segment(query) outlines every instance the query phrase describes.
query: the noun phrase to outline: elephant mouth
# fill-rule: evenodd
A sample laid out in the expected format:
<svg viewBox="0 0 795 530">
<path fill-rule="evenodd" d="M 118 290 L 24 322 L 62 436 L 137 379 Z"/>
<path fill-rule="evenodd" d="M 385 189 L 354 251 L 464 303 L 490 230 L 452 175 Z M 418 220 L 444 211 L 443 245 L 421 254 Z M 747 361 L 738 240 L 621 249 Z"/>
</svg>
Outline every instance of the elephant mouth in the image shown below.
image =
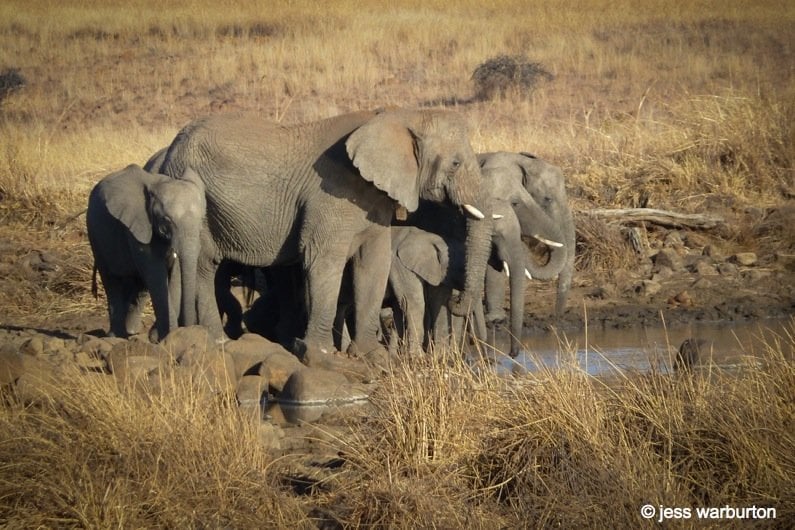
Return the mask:
<svg viewBox="0 0 795 530">
<path fill-rule="evenodd" d="M 535 261 L 534 262 L 541 266 L 548 264 L 551 258 L 552 248 L 534 237 L 523 235 L 521 238 L 527 248 L 527 256 Z"/>
</svg>

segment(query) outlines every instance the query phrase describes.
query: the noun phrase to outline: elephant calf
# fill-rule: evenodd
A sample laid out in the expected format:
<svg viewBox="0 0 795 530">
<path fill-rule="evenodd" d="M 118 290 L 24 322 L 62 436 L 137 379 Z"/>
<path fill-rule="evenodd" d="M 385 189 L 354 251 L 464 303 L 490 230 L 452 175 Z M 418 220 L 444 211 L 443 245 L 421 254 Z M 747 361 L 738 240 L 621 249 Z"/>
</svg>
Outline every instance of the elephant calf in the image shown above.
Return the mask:
<svg viewBox="0 0 795 530">
<path fill-rule="evenodd" d="M 412 226 L 392 226 L 392 261 L 389 277 L 387 298 L 394 312 L 396 330 L 410 351 L 416 351 L 429 345 L 430 341 L 446 341 L 461 334 L 463 327 L 463 320 L 452 315 L 447 306 L 452 294 L 463 287 L 465 272 L 465 254 L 464 243 L 453 239 L 448 240 L 437 234 Z M 473 311 L 477 326 L 483 327 L 483 317 L 482 304 L 476 304 Z"/>
<path fill-rule="evenodd" d="M 151 296 L 156 319 L 155 325 L 150 331 L 150 340 L 156 341 L 165 337 L 177 324 L 177 307 L 180 303 L 181 315 L 186 324 L 196 323 L 195 282 L 200 230 L 206 209 L 203 183 L 189 167 L 179 179 L 148 172 L 135 164 L 106 176 L 91 190 L 86 217 L 88 238 L 94 257 L 93 291 L 96 297 L 96 273 L 100 276 L 106 293 L 111 336 L 125 337 L 140 331 L 142 305 L 148 291 Z"/>
</svg>

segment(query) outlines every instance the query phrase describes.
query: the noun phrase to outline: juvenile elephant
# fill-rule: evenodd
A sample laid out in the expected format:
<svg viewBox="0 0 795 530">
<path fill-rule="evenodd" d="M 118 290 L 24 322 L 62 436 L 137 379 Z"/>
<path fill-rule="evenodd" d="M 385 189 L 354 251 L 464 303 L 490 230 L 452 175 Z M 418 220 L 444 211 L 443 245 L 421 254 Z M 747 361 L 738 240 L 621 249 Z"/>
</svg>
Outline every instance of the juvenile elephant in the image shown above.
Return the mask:
<svg viewBox="0 0 795 530">
<path fill-rule="evenodd" d="M 447 303 L 455 289 L 461 289 L 465 272 L 464 248 L 462 242 L 454 240 L 447 241 L 439 235 L 413 226 L 392 226 L 392 259 L 387 292 L 387 305 L 392 306 L 396 331 L 409 351 L 418 351 L 423 347 L 427 348 L 432 340 L 436 343 L 445 342 L 448 337 L 457 335 L 457 327 L 447 309 Z"/>
<path fill-rule="evenodd" d="M 303 338 L 295 342 L 293 349 L 300 356 L 332 350 L 332 326 L 345 263 L 351 259 L 354 305 L 354 349 L 365 352 L 378 348 L 379 311 L 387 281 L 390 259 L 390 222 L 395 213 L 416 210 L 420 198 L 453 204 L 470 212 L 467 230 L 467 275 L 463 297 L 453 308 L 462 313 L 472 300 L 480 300 L 490 245 L 491 209 L 481 190 L 480 167 L 468 140 L 467 127 L 458 115 L 447 110 L 394 110 L 379 112 L 357 112 L 288 128 L 250 115 L 218 115 L 195 121 L 182 129 L 170 146 L 160 170 L 174 178 L 189 166 L 195 169 L 206 186 L 207 222 L 203 231 L 197 288 L 199 319 L 217 338 L 223 335 L 214 297 L 213 278 L 218 263 L 225 258 L 256 267 L 298 263 L 304 271 L 308 320 Z M 560 236 L 553 225 L 538 228 L 552 240 Z"/>
<path fill-rule="evenodd" d="M 491 236 L 492 255 L 501 271 L 505 265 L 511 272 L 511 355 L 516 356 L 520 352 L 523 321 L 525 277 L 539 273 L 542 267 L 527 260 L 528 249 L 522 238 L 530 238 L 548 246 L 550 255 L 549 264 L 544 267 L 562 267 L 563 246 L 561 242 L 560 221 L 550 216 L 513 175 L 507 166 L 498 164 L 484 164 L 482 170 L 483 180 L 492 204 L 495 219 Z M 406 223 L 440 235 L 448 245 L 463 241 L 461 228 L 463 220 L 459 213 L 431 204 L 423 203 L 417 211 L 409 217 Z M 485 339 L 485 328 L 476 324 L 476 332 L 480 339 Z M 550 238 L 545 235 L 549 233 L 548 226 L 555 226 L 555 238 Z M 502 294 L 504 298 L 504 283 Z"/>
<path fill-rule="evenodd" d="M 527 153 L 496 152 L 477 155 L 483 169 L 499 171 L 502 181 L 511 186 L 521 185 L 560 229 L 563 235 L 563 247 L 550 247 L 549 259 L 544 265 L 540 264 L 524 249 L 525 259 L 518 248 L 508 256 L 499 257 L 508 265 L 508 271 L 513 272 L 519 268 L 526 268 L 533 279 L 546 280 L 558 279 L 557 287 L 556 310 L 559 314 L 564 310 L 574 271 L 576 240 L 575 226 L 566 193 L 563 173 L 559 168 Z M 503 306 L 505 291 L 505 276 L 499 272 L 499 266 L 487 268 L 486 283 L 486 318 L 491 321 L 504 320 Z M 510 274 L 511 310 L 511 329 L 514 336 L 519 328 L 524 302 L 524 280 L 522 274 Z"/>
<path fill-rule="evenodd" d="M 204 186 L 196 173 L 189 168 L 185 169 L 178 179 L 148 172 L 135 164 L 106 176 L 90 192 L 86 217 L 88 238 L 94 257 L 93 289 L 96 295 L 96 273 L 100 276 L 106 293 L 111 335 L 123 337 L 139 332 L 141 311 L 148 290 L 151 297 L 156 319 L 149 338 L 155 341 L 163 338 L 176 326 L 180 313 L 187 325 L 196 321 L 194 281 L 199 248 L 199 235 L 205 212 Z"/>
</svg>

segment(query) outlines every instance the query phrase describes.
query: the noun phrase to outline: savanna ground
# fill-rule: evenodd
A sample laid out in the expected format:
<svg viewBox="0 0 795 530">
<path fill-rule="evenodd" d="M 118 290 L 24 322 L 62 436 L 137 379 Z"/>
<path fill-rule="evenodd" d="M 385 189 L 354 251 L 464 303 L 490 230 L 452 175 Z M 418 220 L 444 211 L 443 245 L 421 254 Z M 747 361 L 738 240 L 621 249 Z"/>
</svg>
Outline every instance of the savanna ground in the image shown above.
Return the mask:
<svg viewBox="0 0 795 530">
<path fill-rule="evenodd" d="M 0 5 L 0 323 L 8 342 L 36 332 L 68 339 L 106 326 L 104 302 L 90 295 L 91 258 L 81 213 L 92 185 L 102 176 L 132 162 L 142 164 L 190 119 L 209 113 L 255 108 L 267 119 L 293 124 L 356 109 L 390 106 L 447 106 L 467 116 L 476 151 L 528 151 L 562 167 L 578 222 L 577 271 L 568 310 L 560 319 L 551 314 L 554 285 L 529 285 L 528 326 L 576 329 L 585 323 L 614 326 L 792 315 L 795 296 L 795 59 L 795 9 L 789 1 L 649 2 L 551 1 L 530 7 L 523 2 L 334 2 L 181 2 L 162 8 L 159 2 L 9 2 Z M 8 397 L 0 417 L 0 522 L 12 527 L 51 526 L 283 527 L 287 526 L 508 527 L 641 525 L 640 506 L 764 506 L 777 508 L 777 519 L 755 523 L 790 528 L 795 518 L 795 418 L 792 334 L 772 339 L 761 360 L 736 376 L 717 369 L 673 379 L 660 373 L 608 385 L 578 372 L 540 373 L 531 384 L 510 385 L 487 375 L 475 375 L 449 357 L 397 368 L 382 381 L 365 421 L 354 414 L 319 424 L 313 449 L 282 447 L 282 456 L 262 445 L 258 427 L 223 403 L 203 402 L 184 387 L 146 401 L 102 378 L 65 378 L 47 401 L 26 407 Z M 641 207 L 717 217 L 723 221 L 708 229 L 611 222 L 590 214 L 593 209 Z M 519 65 L 514 77 L 499 66 Z"/>
</svg>

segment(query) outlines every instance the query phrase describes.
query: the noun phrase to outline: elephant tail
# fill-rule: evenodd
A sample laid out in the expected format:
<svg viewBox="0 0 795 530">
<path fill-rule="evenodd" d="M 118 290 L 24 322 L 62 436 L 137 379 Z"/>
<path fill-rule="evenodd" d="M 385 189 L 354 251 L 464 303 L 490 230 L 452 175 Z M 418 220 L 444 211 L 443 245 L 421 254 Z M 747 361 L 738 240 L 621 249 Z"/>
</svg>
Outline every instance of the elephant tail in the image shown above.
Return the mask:
<svg viewBox="0 0 795 530">
<path fill-rule="evenodd" d="M 97 266 L 95 261 L 93 265 L 92 275 L 92 279 L 91 292 L 95 299 L 98 299 L 98 292 L 97 275 L 98 271 Z"/>
</svg>

